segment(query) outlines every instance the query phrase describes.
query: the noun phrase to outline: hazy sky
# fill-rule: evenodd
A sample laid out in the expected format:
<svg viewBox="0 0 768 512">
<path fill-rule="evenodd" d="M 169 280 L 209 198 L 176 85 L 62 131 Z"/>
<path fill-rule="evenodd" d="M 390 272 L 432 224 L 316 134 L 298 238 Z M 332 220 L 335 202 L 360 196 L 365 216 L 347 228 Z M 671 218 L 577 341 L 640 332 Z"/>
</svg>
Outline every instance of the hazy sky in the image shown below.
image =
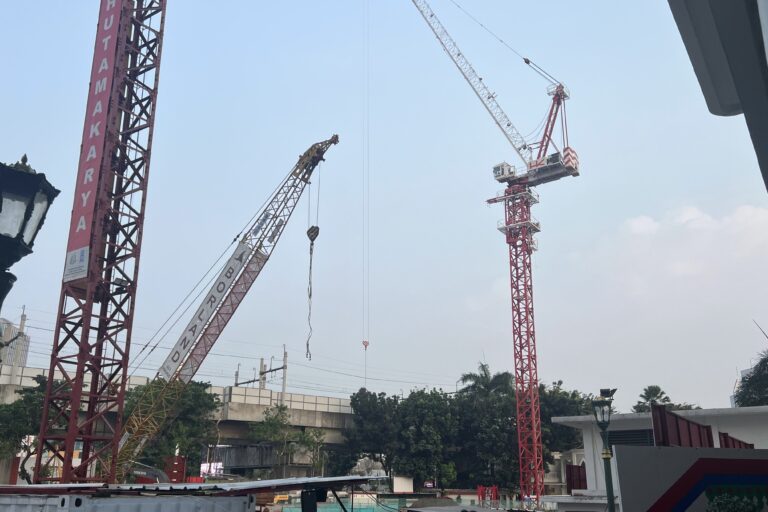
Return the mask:
<svg viewBox="0 0 768 512">
<path fill-rule="evenodd" d="M 346 395 L 363 385 L 363 338 L 368 336 L 368 388 L 395 393 L 426 385 L 454 389 L 459 376 L 487 360 L 494 372 L 513 369 L 507 248 L 495 225 L 503 211 L 484 202 L 502 187 L 491 178 L 491 166 L 516 156 L 442 49 L 409 0 L 370 1 L 367 23 L 364 1 L 221 2 L 169 1 L 135 322 L 134 353 L 147 341 L 311 143 L 340 134 L 321 169 L 320 235 L 315 252 L 313 360 L 304 359 L 308 254 L 306 197 L 261 276 L 198 375 L 219 385 L 231 385 L 238 362 L 248 375 L 261 357 L 281 357 L 282 344 L 288 345 L 290 391 Z M 646 384 L 659 384 L 673 399 L 711 407 L 728 406 L 738 369 L 746 368 L 767 344 L 751 319 L 767 327 L 768 203 L 743 117 L 719 118 L 709 114 L 666 2 L 464 1 L 462 5 L 514 46 L 568 85 L 571 144 L 580 154 L 582 176 L 540 187 L 541 202 L 533 213 L 543 224 L 533 268 L 540 379 L 587 391 L 616 386 L 618 408 L 628 410 Z M 99 2 L 74 2 L 5 2 L 0 6 L 3 79 L 0 83 L 0 161 L 14 162 L 26 151 L 32 164 L 62 190 L 31 255 L 13 268 L 19 279 L 2 312 L 16 322 L 26 304 L 32 340 L 30 365 L 47 367 L 55 322 Z M 432 6 L 523 134 L 534 130 L 549 106 L 545 83 L 447 0 L 433 0 Z M 370 324 L 363 317 L 364 210 L 370 211 Z M 138 373 L 152 375 L 176 338 L 170 334 Z M 370 194 L 364 187 L 365 162 L 369 162 Z"/>
</svg>

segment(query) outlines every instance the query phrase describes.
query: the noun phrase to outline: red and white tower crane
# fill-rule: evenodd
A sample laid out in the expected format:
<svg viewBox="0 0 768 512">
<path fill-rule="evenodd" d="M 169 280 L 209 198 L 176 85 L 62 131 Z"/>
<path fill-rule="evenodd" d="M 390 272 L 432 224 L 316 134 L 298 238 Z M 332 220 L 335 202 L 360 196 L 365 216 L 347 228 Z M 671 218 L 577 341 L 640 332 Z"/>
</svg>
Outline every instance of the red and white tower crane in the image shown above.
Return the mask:
<svg viewBox="0 0 768 512">
<path fill-rule="evenodd" d="M 517 428 L 519 451 L 520 485 L 521 495 L 539 498 L 544 492 L 544 475 L 534 317 L 531 254 L 537 248 L 533 235 L 540 230 L 540 225 L 531 215 L 531 206 L 538 202 L 538 195 L 532 187 L 568 176 L 579 176 L 578 155 L 569 147 L 564 103 L 569 97 L 568 90 L 527 59 L 524 60 L 551 82 L 547 92 L 552 98 L 542 137 L 538 141 L 528 142 L 520 133 L 497 102 L 495 93 L 491 92 L 458 47 L 430 7 L 426 0 L 412 0 L 442 46 L 464 77 L 521 159 L 525 167 L 519 171 L 504 161 L 493 168 L 494 179 L 507 185 L 505 191 L 487 203 L 504 203 L 505 217 L 499 226 L 509 246 L 514 354 Z M 559 117 L 562 134 L 561 149 L 554 143 L 553 136 Z M 547 154 L 551 146 L 555 151 Z"/>
<path fill-rule="evenodd" d="M 158 85 L 166 2 L 162 0 L 101 0 L 83 135 L 58 314 L 36 458 L 35 481 L 70 483 L 114 480 L 117 449 L 116 437 L 121 428 L 130 349 Z"/>
</svg>

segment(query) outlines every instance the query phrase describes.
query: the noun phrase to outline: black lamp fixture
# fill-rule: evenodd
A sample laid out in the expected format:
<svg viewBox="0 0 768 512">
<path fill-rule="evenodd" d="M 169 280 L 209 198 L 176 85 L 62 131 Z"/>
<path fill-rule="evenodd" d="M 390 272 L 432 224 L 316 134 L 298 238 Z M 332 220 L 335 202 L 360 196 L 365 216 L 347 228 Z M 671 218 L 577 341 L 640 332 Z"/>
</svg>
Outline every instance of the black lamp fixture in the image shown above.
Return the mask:
<svg viewBox="0 0 768 512">
<path fill-rule="evenodd" d="M 611 467 L 610 460 L 612 456 L 607 430 L 610 424 L 613 396 L 617 389 L 604 388 L 600 390 L 599 397 L 595 398 L 592 402 L 593 413 L 601 433 L 603 444 L 602 459 L 603 457 L 606 485 L 607 503 L 609 512 L 615 512 L 615 500 L 613 491 Z"/>
<path fill-rule="evenodd" d="M 599 398 L 595 398 L 592 402 L 593 412 L 598 426 L 602 431 L 606 431 L 610 423 L 613 395 L 616 391 L 616 389 L 601 389 Z"/>
<path fill-rule="evenodd" d="M 19 162 L 12 165 L 0 163 L 0 309 L 5 298 L 16 280 L 15 276 L 8 271 L 10 267 L 31 252 L 36 237 L 44 221 L 50 205 L 60 192 L 47 181 L 45 174 L 37 173 L 28 163 L 27 155 L 24 155 Z"/>
</svg>

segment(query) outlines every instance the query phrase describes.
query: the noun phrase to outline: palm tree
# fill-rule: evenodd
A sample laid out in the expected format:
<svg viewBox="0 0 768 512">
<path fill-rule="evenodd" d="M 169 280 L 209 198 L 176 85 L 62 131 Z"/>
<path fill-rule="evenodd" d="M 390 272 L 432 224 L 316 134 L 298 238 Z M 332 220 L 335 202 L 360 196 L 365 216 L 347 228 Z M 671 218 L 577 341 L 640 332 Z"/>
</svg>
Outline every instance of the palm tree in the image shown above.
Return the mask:
<svg viewBox="0 0 768 512">
<path fill-rule="evenodd" d="M 633 407 L 633 412 L 650 412 L 652 404 L 659 404 L 664 405 L 672 403 L 665 391 L 663 391 L 659 385 L 648 385 L 639 396 L 640 400 Z"/>
<path fill-rule="evenodd" d="M 492 375 L 488 363 L 479 363 L 478 369 L 478 373 L 466 373 L 461 376 L 460 382 L 465 385 L 460 392 L 473 392 L 482 395 L 489 395 L 493 393 L 500 392 L 504 393 L 513 391 L 514 377 L 508 372 L 497 373 Z"/>
</svg>

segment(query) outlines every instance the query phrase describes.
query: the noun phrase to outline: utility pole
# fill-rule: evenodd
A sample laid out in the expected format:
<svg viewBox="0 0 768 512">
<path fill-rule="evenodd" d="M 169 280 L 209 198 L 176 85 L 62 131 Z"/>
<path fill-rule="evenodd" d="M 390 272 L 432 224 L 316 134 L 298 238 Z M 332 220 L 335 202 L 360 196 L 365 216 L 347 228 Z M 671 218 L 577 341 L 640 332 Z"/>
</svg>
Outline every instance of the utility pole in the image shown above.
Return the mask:
<svg viewBox="0 0 768 512">
<path fill-rule="evenodd" d="M 285 405 L 286 384 L 287 372 L 287 365 L 288 357 L 285 345 L 283 345 L 284 349 L 283 361 L 282 374 L 282 389 L 280 401 L 280 406 Z"/>
<path fill-rule="evenodd" d="M 260 366 L 257 374 L 256 369 L 254 367 L 254 378 L 244 381 L 239 381 L 239 377 L 240 363 L 238 363 L 236 372 L 235 373 L 235 386 L 251 384 L 257 382 L 259 383 L 259 389 L 265 389 L 266 385 L 266 375 L 283 369 L 283 394 L 285 391 L 285 369 L 287 365 L 287 353 L 284 346 L 283 366 L 275 368 L 266 369 L 264 358 L 260 358 Z"/>
<path fill-rule="evenodd" d="M 25 329 L 27 317 L 25 311 L 25 304 L 22 307 L 22 312 L 18 329 L 18 336 L 23 343 L 25 334 Z M 11 382 L 15 384 L 21 361 L 16 356 L 12 362 L 11 373 Z M 27 341 L 25 353 L 29 351 L 29 344 Z M 26 360 L 26 356 L 24 359 Z M 26 364 L 25 362 L 22 364 Z"/>
</svg>

